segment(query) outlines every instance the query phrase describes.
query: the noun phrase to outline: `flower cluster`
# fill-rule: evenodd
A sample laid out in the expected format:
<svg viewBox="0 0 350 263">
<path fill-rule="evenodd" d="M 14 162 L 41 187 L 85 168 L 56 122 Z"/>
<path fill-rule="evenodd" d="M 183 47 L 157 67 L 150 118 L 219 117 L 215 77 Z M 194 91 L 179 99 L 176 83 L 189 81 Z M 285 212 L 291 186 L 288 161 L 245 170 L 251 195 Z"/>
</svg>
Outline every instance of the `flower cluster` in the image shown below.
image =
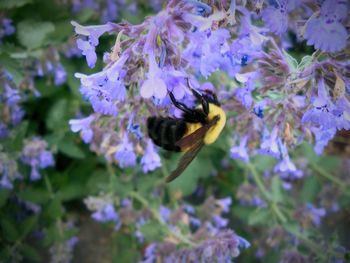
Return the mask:
<svg viewBox="0 0 350 263">
<path fill-rule="evenodd" d="M 83 36 L 76 41 L 91 68 L 97 61 L 95 50 L 100 36 L 105 33 L 116 34 L 116 42 L 111 52 L 104 54 L 105 69 L 89 76 L 79 73 L 75 74 L 81 81 L 81 92 L 90 102 L 98 116 L 107 115 L 116 118 L 119 128 L 129 116 L 129 111 L 135 113 L 146 108 L 151 112 L 166 110 L 171 113 L 173 109 L 167 94 L 171 90 L 176 99 L 192 105 L 193 101 L 192 95 L 187 86 L 188 79 L 192 86 L 200 90 L 212 84 L 201 85 L 197 80 L 214 76 L 219 72 L 225 72 L 235 83 L 229 87 L 223 87 L 217 92 L 225 110 L 239 113 L 237 117 L 227 120 L 243 137 L 236 134 L 234 139 L 240 142 L 230 150 L 231 157 L 248 162 L 251 156 L 258 154 L 266 154 L 280 160 L 274 170 L 283 177 L 292 176 L 299 178 L 303 176 L 289 157 L 289 150 L 314 134 L 316 143 L 315 152 L 321 153 L 324 147 L 335 134 L 336 130 L 349 129 L 349 102 L 344 88 L 348 80 L 341 69 L 342 65 L 330 58 L 320 61 L 316 52 L 299 63 L 277 44 L 274 37 L 268 35 L 269 31 L 281 35 L 287 34 L 287 29 L 302 31 L 302 28 L 287 24 L 290 17 L 304 19 L 309 15 L 300 1 L 279 1 L 275 4 L 261 6 L 261 17 L 254 15 L 248 6 L 233 5 L 234 0 L 229 7 L 229 12 L 225 11 L 225 6 L 211 6 L 198 1 L 178 1 L 169 1 L 165 9 L 138 25 L 109 23 L 97 26 L 82 26 L 73 21 L 76 33 Z M 312 11 L 316 12 L 305 24 L 305 40 L 326 52 L 332 52 L 344 49 L 344 40 L 332 41 L 336 48 L 329 49 L 326 40 L 318 39 L 315 43 L 310 40 L 309 28 L 317 18 L 344 28 L 341 22 L 348 7 L 342 1 L 338 1 L 331 8 L 327 8 L 331 1 L 326 1 Z M 330 83 L 325 84 L 324 75 L 326 66 L 334 67 L 334 73 L 330 77 Z M 259 27 L 253 24 L 261 18 L 266 26 Z M 106 150 L 105 155 L 110 152 L 110 148 L 121 149 L 111 144 Z M 131 154 L 135 152 L 129 142 L 127 151 Z M 330 93 L 334 88 L 338 91 L 331 98 Z M 138 115 L 136 119 L 141 123 L 145 120 Z M 123 161 L 119 161 L 121 168 L 126 166 Z M 234 27 L 222 26 L 232 22 Z M 149 149 L 149 143 L 144 141 L 143 145 Z M 288 40 L 284 40 L 283 46 L 288 46 Z M 135 164 L 133 155 L 129 164 Z M 125 140 L 125 136 L 119 139 L 121 144 Z M 235 18 L 234 24 L 231 17 L 234 12 Z M 315 85 L 321 86 L 316 93 Z M 263 48 L 268 49 L 270 53 L 265 53 Z M 322 27 L 321 23 L 316 22 L 318 27 Z M 335 117 L 336 127 L 332 121 Z M 318 18 L 318 7 L 321 11 Z M 255 149 L 248 145 L 255 145 Z"/>
<path fill-rule="evenodd" d="M 9 36 L 15 33 L 15 28 L 12 23 L 14 22 L 10 19 L 5 17 L 0 17 L 0 42 L 4 37 Z"/>
<path fill-rule="evenodd" d="M 47 150 L 48 145 L 45 141 L 37 137 L 35 137 L 30 140 L 26 141 L 23 149 L 21 155 L 21 159 L 23 163 L 31 167 L 30 178 L 31 181 L 39 180 L 41 177 L 39 169 L 43 169 L 54 165 L 54 159 L 51 151 Z"/>
</svg>

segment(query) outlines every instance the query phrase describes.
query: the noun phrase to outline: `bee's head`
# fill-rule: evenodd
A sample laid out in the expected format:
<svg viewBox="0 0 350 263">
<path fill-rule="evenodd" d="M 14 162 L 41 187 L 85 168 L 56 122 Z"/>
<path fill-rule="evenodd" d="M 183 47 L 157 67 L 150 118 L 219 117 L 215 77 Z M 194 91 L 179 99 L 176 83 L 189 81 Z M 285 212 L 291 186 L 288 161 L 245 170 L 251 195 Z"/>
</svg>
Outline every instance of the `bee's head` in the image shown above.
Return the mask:
<svg viewBox="0 0 350 263">
<path fill-rule="evenodd" d="M 204 90 L 202 93 L 202 97 L 209 103 L 216 104 L 214 105 L 220 106 L 220 104 L 216 95 L 213 91 L 209 90 Z"/>
<path fill-rule="evenodd" d="M 201 90 L 201 93 L 200 93 L 196 90 L 191 88 L 191 90 L 193 94 L 199 102 L 203 100 L 204 99 L 208 104 L 210 103 L 214 104 L 218 106 L 220 106 L 220 104 L 216 95 L 213 91 L 209 90 L 210 89 Z"/>
</svg>

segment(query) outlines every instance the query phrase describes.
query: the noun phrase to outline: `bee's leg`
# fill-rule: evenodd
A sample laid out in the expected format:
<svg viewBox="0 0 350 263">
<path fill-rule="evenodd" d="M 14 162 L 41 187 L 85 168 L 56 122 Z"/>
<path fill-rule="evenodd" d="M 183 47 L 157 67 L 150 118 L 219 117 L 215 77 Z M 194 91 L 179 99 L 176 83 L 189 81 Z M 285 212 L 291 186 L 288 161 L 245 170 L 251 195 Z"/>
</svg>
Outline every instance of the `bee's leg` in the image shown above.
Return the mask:
<svg viewBox="0 0 350 263">
<path fill-rule="evenodd" d="M 188 85 L 188 86 L 191 90 L 193 94 L 200 103 L 201 103 L 203 111 L 204 112 L 207 117 L 209 113 L 209 104 L 207 100 L 197 91 L 191 87 L 189 80 L 190 79 L 187 79 Z"/>
<path fill-rule="evenodd" d="M 193 115 L 193 110 L 189 108 L 184 104 L 180 102 L 177 101 L 172 92 L 169 92 L 169 95 L 171 100 L 175 107 L 176 107 L 189 115 Z"/>
</svg>

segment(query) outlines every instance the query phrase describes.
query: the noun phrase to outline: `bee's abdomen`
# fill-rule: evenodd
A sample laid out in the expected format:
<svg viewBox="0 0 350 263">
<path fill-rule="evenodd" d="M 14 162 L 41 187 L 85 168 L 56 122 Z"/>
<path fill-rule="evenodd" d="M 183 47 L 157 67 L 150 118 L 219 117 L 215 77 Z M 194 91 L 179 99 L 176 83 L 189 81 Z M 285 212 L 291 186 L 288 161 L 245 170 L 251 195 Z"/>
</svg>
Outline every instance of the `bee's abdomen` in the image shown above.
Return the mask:
<svg viewBox="0 0 350 263">
<path fill-rule="evenodd" d="M 180 147 L 176 146 L 176 142 L 183 137 L 187 129 L 186 124 L 183 120 L 179 119 L 174 119 L 167 117 L 149 117 L 147 120 L 147 124 L 148 134 L 155 144 L 167 150 L 174 151 L 181 151 Z"/>
</svg>

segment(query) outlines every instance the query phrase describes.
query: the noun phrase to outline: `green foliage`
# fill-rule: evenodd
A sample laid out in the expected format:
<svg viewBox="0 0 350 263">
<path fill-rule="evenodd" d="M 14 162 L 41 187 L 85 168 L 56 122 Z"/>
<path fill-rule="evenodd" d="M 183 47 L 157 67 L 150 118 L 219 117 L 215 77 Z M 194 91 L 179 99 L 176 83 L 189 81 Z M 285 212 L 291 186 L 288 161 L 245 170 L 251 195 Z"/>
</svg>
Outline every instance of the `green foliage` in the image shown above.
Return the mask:
<svg viewBox="0 0 350 263">
<path fill-rule="evenodd" d="M 45 44 L 45 41 L 50 33 L 52 33 L 55 29 L 55 27 L 53 23 L 49 22 L 38 22 L 30 20 L 26 20 L 19 23 L 18 26 L 17 36 L 19 41 L 22 45 L 30 50 L 33 49 L 40 47 Z"/>
</svg>

